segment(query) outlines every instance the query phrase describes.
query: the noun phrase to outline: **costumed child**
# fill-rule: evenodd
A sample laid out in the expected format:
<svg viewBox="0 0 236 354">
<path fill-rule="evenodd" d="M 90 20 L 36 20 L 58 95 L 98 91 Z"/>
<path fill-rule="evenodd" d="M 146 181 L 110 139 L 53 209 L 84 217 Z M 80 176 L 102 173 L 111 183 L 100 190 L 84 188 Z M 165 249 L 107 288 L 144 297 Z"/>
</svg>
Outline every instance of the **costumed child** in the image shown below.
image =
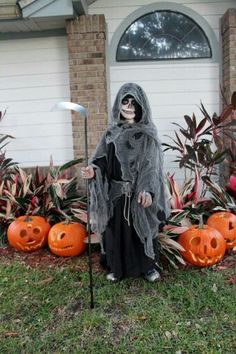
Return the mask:
<svg viewBox="0 0 236 354">
<path fill-rule="evenodd" d="M 127 83 L 122 86 L 117 95 L 113 106 L 110 125 L 104 133 L 88 166 L 81 169 L 82 177 L 89 180 L 91 229 L 100 239 L 102 254 L 105 258 L 108 270 L 107 279 L 113 283 L 126 277 L 133 277 L 144 276 L 148 281 L 153 282 L 160 279 L 160 275 L 156 268 L 157 251 L 156 242 L 158 238 L 159 227 L 167 217 L 169 213 L 168 203 L 166 198 L 163 171 L 163 156 L 160 142 L 157 135 L 157 131 L 151 117 L 151 112 L 147 96 L 141 87 L 134 83 Z"/>
</svg>

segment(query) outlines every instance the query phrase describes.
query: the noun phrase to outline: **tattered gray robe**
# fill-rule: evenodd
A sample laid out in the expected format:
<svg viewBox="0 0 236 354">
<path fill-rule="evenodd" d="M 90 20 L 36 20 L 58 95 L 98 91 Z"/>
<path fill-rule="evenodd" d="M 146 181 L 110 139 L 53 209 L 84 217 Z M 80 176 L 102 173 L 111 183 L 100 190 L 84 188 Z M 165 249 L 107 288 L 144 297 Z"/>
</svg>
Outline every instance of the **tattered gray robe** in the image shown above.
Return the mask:
<svg viewBox="0 0 236 354">
<path fill-rule="evenodd" d="M 115 147 L 115 151 L 117 158 L 121 165 L 122 179 L 125 182 L 129 182 L 128 187 L 134 195 L 130 208 L 134 228 L 144 246 L 145 254 L 150 258 L 154 259 L 153 239 L 158 236 L 159 226 L 163 219 L 167 217 L 169 213 L 169 209 L 165 194 L 165 188 L 163 172 L 163 157 L 160 142 L 158 138 L 156 128 L 151 119 L 151 114 L 149 104 L 146 95 L 140 86 L 133 83 L 129 83 L 122 86 L 118 93 L 113 106 L 112 115 L 112 123 L 105 132 L 95 152 L 90 161 L 91 164 L 98 159 L 103 157 L 107 158 L 108 151 L 107 147 L 109 143 L 113 143 Z M 107 180 L 107 176 L 102 175 L 100 168 L 94 165 L 96 172 L 96 176 L 90 183 L 90 207 L 91 225 L 92 231 L 101 236 L 105 230 L 109 220 L 112 216 L 115 202 L 122 194 L 128 192 L 125 184 L 118 184 Z M 137 123 L 129 124 L 120 119 L 121 100 L 128 94 L 132 95 L 142 108 L 142 119 Z M 139 193 L 144 191 L 151 193 L 153 200 L 151 207 L 145 208 L 138 203 L 138 197 Z"/>
</svg>

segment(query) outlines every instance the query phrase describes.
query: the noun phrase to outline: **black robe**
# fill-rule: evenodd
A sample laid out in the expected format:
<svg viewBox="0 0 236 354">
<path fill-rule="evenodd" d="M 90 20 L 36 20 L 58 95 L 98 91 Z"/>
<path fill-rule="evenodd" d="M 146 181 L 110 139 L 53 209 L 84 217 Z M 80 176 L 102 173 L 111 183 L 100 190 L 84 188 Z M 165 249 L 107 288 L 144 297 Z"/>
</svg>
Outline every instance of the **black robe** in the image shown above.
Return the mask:
<svg viewBox="0 0 236 354">
<path fill-rule="evenodd" d="M 124 193 L 115 203 L 113 216 L 109 221 L 103 236 L 103 245 L 105 253 L 105 263 L 104 261 L 104 255 L 103 260 L 110 272 L 114 273 L 115 277 L 119 279 L 126 277 L 136 277 L 144 274 L 155 267 L 155 261 L 147 256 L 144 251 L 144 247 L 133 226 L 131 212 L 130 215 L 130 220 L 129 224 L 124 217 L 125 199 Z M 115 148 L 113 142 L 108 145 L 108 158 L 101 158 L 94 161 L 93 163 L 99 167 L 103 175 L 106 175 L 108 181 L 113 180 L 122 181 L 121 167 L 115 153 Z"/>
</svg>

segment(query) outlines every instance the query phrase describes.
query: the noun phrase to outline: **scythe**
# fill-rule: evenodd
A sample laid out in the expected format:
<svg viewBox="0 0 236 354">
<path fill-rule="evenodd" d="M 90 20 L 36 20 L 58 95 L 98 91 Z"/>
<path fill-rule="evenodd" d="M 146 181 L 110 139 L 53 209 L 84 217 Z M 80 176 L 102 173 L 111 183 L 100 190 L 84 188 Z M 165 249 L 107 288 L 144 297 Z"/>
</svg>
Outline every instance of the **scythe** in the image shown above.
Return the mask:
<svg viewBox="0 0 236 354">
<path fill-rule="evenodd" d="M 70 110 L 79 113 L 84 119 L 84 141 L 85 159 L 85 163 L 87 167 L 88 165 L 88 141 L 87 126 L 87 122 L 88 116 L 86 108 L 78 104 L 77 104 L 70 102 L 58 102 L 60 103 L 56 104 L 55 108 L 63 110 Z M 88 243 L 88 247 L 89 269 L 89 279 L 90 285 L 89 283 L 90 291 L 90 309 L 94 308 L 93 291 L 93 282 L 92 269 L 91 248 L 91 241 L 90 220 L 90 213 L 89 202 L 90 200 L 88 184 L 88 180 L 86 180 L 86 186 L 87 208 L 87 223 Z"/>
</svg>

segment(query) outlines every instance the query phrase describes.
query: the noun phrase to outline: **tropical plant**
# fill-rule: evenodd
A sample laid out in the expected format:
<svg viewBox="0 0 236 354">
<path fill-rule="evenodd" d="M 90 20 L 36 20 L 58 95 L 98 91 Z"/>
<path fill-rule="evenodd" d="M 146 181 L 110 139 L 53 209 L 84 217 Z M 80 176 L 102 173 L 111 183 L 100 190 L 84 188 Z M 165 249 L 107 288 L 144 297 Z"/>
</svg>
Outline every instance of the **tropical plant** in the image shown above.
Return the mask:
<svg viewBox="0 0 236 354">
<path fill-rule="evenodd" d="M 210 178 L 217 174 L 217 167 L 224 161 L 228 161 L 234 167 L 236 160 L 236 144 L 236 138 L 235 134 L 236 130 L 236 119 L 228 119 L 235 115 L 231 113 L 236 109 L 236 92 L 234 92 L 231 99 L 231 103 L 226 106 L 219 116 L 215 112 L 211 118 L 210 116 L 201 102 L 200 109 L 204 117 L 198 122 L 194 113 L 191 117 L 187 115 L 183 116 L 188 127 L 184 127 L 176 123 L 172 123 L 177 125 L 179 132 L 175 131 L 175 138 L 169 137 L 171 140 L 171 144 L 163 143 L 165 147 L 164 151 L 171 150 L 177 152 L 177 154 L 175 162 L 179 162 L 179 167 L 194 172 L 197 168 L 200 180 L 204 175 Z M 201 195 L 205 195 L 206 189 L 203 184 Z M 227 138 L 227 145 L 223 142 Z"/>
<path fill-rule="evenodd" d="M 14 137 L 10 135 L 6 134 L 0 134 L 0 183 L 8 179 L 11 179 L 12 175 L 11 167 L 16 165 L 16 162 L 12 161 L 14 160 L 10 158 L 6 158 L 4 149 L 9 142 L 9 139 L 13 139 Z M 0 123 L 4 117 L 6 113 L 6 111 L 2 112 L 0 110 Z"/>
<path fill-rule="evenodd" d="M 6 189 L 10 188 L 15 178 L 15 174 L 14 169 L 17 165 L 17 163 L 13 161 L 13 159 L 6 157 L 5 148 L 11 138 L 12 139 L 14 138 L 10 135 L 6 134 L 0 134 L 0 243 L 6 243 L 7 238 L 6 235 L 6 231 L 9 224 L 13 219 L 11 216 L 11 204 L 5 192 Z M 4 118 L 6 112 L 0 112 L 0 122 Z"/>
<path fill-rule="evenodd" d="M 199 171 L 195 168 L 195 173 L 194 182 L 192 177 L 185 180 L 183 185 L 182 188 L 179 188 L 174 178 L 174 173 L 173 175 L 167 174 L 167 185 L 170 197 L 170 203 L 173 210 L 181 210 L 186 207 L 194 203 L 195 205 L 199 203 L 200 199 L 200 194 L 199 196 L 200 191 L 199 176 Z"/>
<path fill-rule="evenodd" d="M 17 166 L 15 169 L 16 173 L 16 177 L 11 186 L 11 190 L 6 191 L 8 197 L 11 203 L 12 207 L 15 207 L 15 213 L 30 215 L 41 215 L 47 218 L 52 224 L 61 221 L 61 219 L 69 218 L 74 216 L 70 209 L 77 206 L 79 202 L 83 203 L 84 197 L 81 196 L 78 189 L 77 177 L 66 177 L 64 172 L 80 162 L 81 162 L 81 158 L 76 160 L 73 160 L 59 167 L 54 167 L 51 159 L 49 170 L 46 173 L 40 172 L 40 168 L 36 167 L 34 173 L 27 174 L 24 170 Z"/>
<path fill-rule="evenodd" d="M 224 210 L 231 211 L 235 213 L 236 213 L 236 205 L 234 197 L 230 194 L 226 188 L 221 186 L 217 183 L 212 181 L 209 177 L 203 175 L 202 179 L 207 187 L 210 194 L 210 198 L 212 202 L 211 212 L 212 211 L 213 212 L 219 210 L 226 211 Z"/>
<path fill-rule="evenodd" d="M 24 215 L 38 215 L 46 218 L 51 225 L 61 221 L 68 220 L 79 220 L 72 209 L 85 208 L 86 204 L 86 198 L 82 196 L 78 186 L 77 177 L 69 177 L 69 172 L 71 167 L 81 162 L 81 159 L 72 160 L 59 167 L 54 167 L 52 159 L 51 160 L 48 172 L 41 172 L 39 166 L 31 173 L 27 173 L 17 165 L 11 166 L 10 178 L 3 180 L 0 189 L 0 214 L 1 236 L 2 242 L 6 241 L 6 230 L 9 224 L 18 217 Z"/>
<path fill-rule="evenodd" d="M 182 233 L 187 230 L 189 226 L 189 222 L 187 218 L 188 212 L 183 210 L 179 210 L 175 214 L 171 214 L 161 232 L 159 232 L 157 237 L 158 245 L 159 260 L 156 265 L 162 270 L 165 264 L 171 267 L 178 268 L 178 264 L 185 265 L 185 262 L 182 256 L 181 252 L 184 251 L 183 247 L 176 241 L 177 237 Z"/>
<path fill-rule="evenodd" d="M 185 213 L 185 224 L 188 219 L 189 224 L 195 222 L 199 220 L 199 215 L 203 215 L 206 219 L 212 207 L 212 201 L 208 198 L 200 197 L 200 178 L 198 169 L 196 168 L 194 172 L 194 177 L 186 179 L 181 187 L 178 186 L 174 178 L 174 175 L 167 174 L 167 190 L 169 194 L 169 198 L 171 207 L 171 216 L 182 211 L 186 212 Z M 169 218 L 166 222 L 170 222 Z"/>
</svg>

